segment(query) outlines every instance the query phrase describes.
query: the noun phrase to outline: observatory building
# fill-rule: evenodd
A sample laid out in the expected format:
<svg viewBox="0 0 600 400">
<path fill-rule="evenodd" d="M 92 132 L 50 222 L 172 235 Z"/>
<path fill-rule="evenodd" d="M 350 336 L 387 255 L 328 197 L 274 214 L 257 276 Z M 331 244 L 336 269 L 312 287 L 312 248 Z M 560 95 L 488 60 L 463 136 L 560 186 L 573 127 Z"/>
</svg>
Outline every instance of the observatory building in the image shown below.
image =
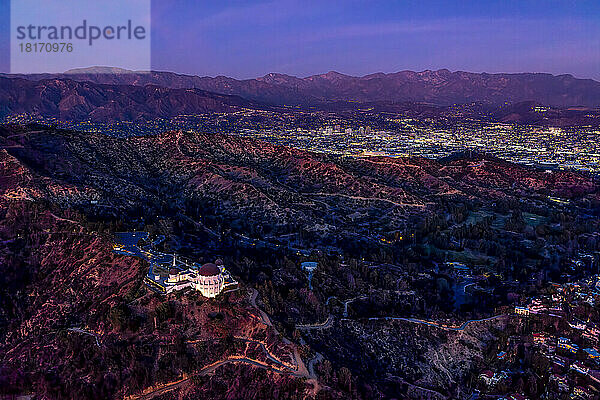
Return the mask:
<svg viewBox="0 0 600 400">
<path fill-rule="evenodd" d="M 206 263 L 198 269 L 197 277 L 193 284 L 194 288 L 202 293 L 203 296 L 210 298 L 216 297 L 223 289 L 225 280 L 221 270 L 215 263 Z"/>
<path fill-rule="evenodd" d="M 220 294 L 226 288 L 237 286 L 238 282 L 234 280 L 225 268 L 222 260 L 218 259 L 213 263 L 206 263 L 201 266 L 188 264 L 180 260 L 173 256 L 173 261 L 167 277 L 155 272 L 152 265 L 146 280 L 149 287 L 162 293 L 167 294 L 187 288 L 198 290 L 204 297 L 213 298 Z"/>
</svg>

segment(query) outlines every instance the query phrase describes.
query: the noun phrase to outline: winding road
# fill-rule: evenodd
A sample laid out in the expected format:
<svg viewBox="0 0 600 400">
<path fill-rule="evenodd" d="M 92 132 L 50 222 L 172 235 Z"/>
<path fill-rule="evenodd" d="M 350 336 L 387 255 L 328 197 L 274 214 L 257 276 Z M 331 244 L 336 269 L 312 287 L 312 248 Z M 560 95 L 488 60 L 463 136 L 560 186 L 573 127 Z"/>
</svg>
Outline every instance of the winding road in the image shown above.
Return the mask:
<svg viewBox="0 0 600 400">
<path fill-rule="evenodd" d="M 173 390 L 177 389 L 189 382 L 193 377 L 200 376 L 205 376 L 213 373 L 218 368 L 224 365 L 232 363 L 244 363 L 272 371 L 278 373 L 291 373 L 286 371 L 283 371 L 263 362 L 245 357 L 231 356 L 232 357 L 222 360 L 221 360 L 206 366 L 192 376 L 185 377 L 176 381 L 168 383 L 149 392 L 134 396 L 129 396 L 124 399 L 129 400 L 149 400 Z"/>
<path fill-rule="evenodd" d="M 243 363 L 269 370 L 276 373 L 286 374 L 301 378 L 306 378 L 308 382 L 313 382 L 313 392 L 317 392 L 320 388 L 314 373 L 314 363 L 318 361 L 313 358 L 309 364 L 310 370 L 305 365 L 295 345 L 293 354 L 295 366 L 285 364 L 276 357 L 270 353 L 263 342 L 254 339 L 243 337 L 235 337 L 238 339 L 259 344 L 269 361 L 275 365 L 268 364 L 267 362 L 253 359 L 243 356 L 234 355 L 218 361 L 204 367 L 196 373 L 190 376 L 185 376 L 181 379 L 166 384 L 156 388 L 146 393 L 125 397 L 125 400 L 148 400 L 181 387 L 187 383 L 195 376 L 204 376 L 212 373 L 218 368 L 224 365 L 232 363 Z M 267 314 L 256 305 L 256 300 L 259 292 L 254 288 L 250 288 L 250 304 L 259 311 L 263 323 L 276 331 Z M 285 343 L 290 343 L 288 339 L 283 338 Z M 193 343 L 197 341 L 189 341 L 189 343 Z M 83 330 L 82 333 L 88 333 Z"/>
<path fill-rule="evenodd" d="M 296 329 L 301 330 L 323 329 L 326 329 L 331 327 L 334 321 L 333 315 L 329 314 L 327 320 L 321 323 L 320 323 L 304 325 L 300 324 L 296 325 Z"/>
<path fill-rule="evenodd" d="M 270 353 L 263 342 L 245 337 L 235 337 L 237 339 L 259 344 L 262 350 L 270 363 L 238 355 L 234 355 L 218 361 L 204 367 L 192 376 L 185 376 L 178 380 L 166 384 L 141 394 L 126 397 L 126 400 L 149 400 L 173 390 L 177 389 L 189 382 L 194 376 L 204 376 L 212 373 L 221 366 L 232 363 L 243 363 L 268 370 L 277 373 L 291 375 L 297 377 L 304 378 L 313 383 L 313 393 L 319 392 L 320 388 L 315 371 L 315 365 L 323 360 L 323 355 L 317 352 L 313 358 L 308 362 L 308 368 L 304 363 L 295 345 L 293 353 L 295 366 L 284 363 Z M 413 318 L 395 317 L 376 317 L 368 318 L 369 321 L 383 320 L 388 321 L 399 320 L 433 327 L 450 331 L 463 331 L 471 323 L 488 321 L 506 317 L 506 313 L 482 319 L 469 320 L 457 327 L 444 326 L 437 323 Z M 250 304 L 259 311 L 262 322 L 266 325 L 275 329 L 267 314 L 256 305 L 258 291 L 250 287 Z M 334 316 L 330 314 L 325 322 L 309 325 L 297 325 L 296 328 L 300 330 L 325 329 L 331 327 L 334 321 Z M 99 346 L 98 338 L 94 334 L 78 328 L 69 328 L 69 330 L 94 336 Z M 426 391 L 432 394 L 440 396 L 441 394 L 430 389 L 410 384 L 419 390 Z M 346 307 L 349 302 L 361 297 L 356 297 L 345 302 Z M 353 319 L 343 318 L 339 320 L 351 321 Z M 289 343 L 284 337 L 284 342 Z"/>
<path fill-rule="evenodd" d="M 507 314 L 498 315 L 481 319 L 475 319 L 466 321 L 458 327 L 447 326 L 441 325 L 437 323 L 429 321 L 412 318 L 396 317 L 372 317 L 367 319 L 370 321 L 384 320 L 388 321 L 397 320 L 410 322 L 429 326 L 434 327 L 445 330 L 452 331 L 463 331 L 469 324 L 479 322 L 483 322 L 502 318 L 508 316 Z M 351 319 L 344 318 L 340 319 L 346 321 L 351 321 Z"/>
</svg>

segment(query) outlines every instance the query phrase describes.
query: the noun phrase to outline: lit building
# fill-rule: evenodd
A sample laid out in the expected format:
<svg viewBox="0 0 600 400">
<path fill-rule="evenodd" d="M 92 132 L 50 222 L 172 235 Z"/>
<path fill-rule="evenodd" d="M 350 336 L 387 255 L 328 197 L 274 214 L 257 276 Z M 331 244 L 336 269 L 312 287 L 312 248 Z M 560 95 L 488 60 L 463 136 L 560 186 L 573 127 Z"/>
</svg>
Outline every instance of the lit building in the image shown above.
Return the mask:
<svg viewBox="0 0 600 400">
<path fill-rule="evenodd" d="M 582 336 L 591 341 L 597 341 L 600 336 L 600 329 L 596 324 L 590 323 L 586 323 L 586 328 L 582 335 Z"/>
<path fill-rule="evenodd" d="M 176 256 L 173 256 L 172 266 L 169 272 L 168 278 L 164 282 L 165 293 L 169 293 L 173 291 L 179 291 L 192 286 L 193 280 L 196 276 L 193 270 L 188 270 L 182 271 L 176 267 Z M 160 276 L 155 274 L 155 280 L 160 280 Z"/>
<path fill-rule="evenodd" d="M 219 259 L 212 263 L 207 263 L 198 268 L 196 265 L 189 265 L 179 261 L 179 263 L 187 267 L 185 270 L 178 266 L 175 256 L 173 258 L 173 263 L 169 272 L 168 277 L 162 277 L 157 274 L 150 274 L 146 279 L 146 283 L 152 288 L 167 294 L 187 288 L 191 288 L 200 291 L 202 295 L 209 298 L 213 298 L 222 292 L 224 288 L 228 288 L 239 284 L 231 276 L 224 266 L 223 261 Z"/>
<path fill-rule="evenodd" d="M 582 321 L 577 319 L 573 319 L 573 321 L 571 321 L 568 323 L 571 328 L 579 330 L 584 330 L 586 327 L 586 323 Z"/>
<path fill-rule="evenodd" d="M 600 359 L 600 353 L 597 349 L 593 348 L 585 348 L 584 351 L 587 355 L 589 358 L 597 360 L 598 359 Z"/>
<path fill-rule="evenodd" d="M 544 310 L 545 308 L 542 303 L 541 300 L 537 299 L 533 299 L 528 307 L 531 313 L 536 314 Z"/>
<path fill-rule="evenodd" d="M 529 309 L 525 307 L 521 307 L 517 306 L 516 308 L 515 306 L 515 313 L 521 315 L 528 315 L 530 314 L 530 310 Z"/>
<path fill-rule="evenodd" d="M 579 348 L 576 344 L 572 343 L 570 339 L 563 337 L 559 337 L 561 338 L 558 338 L 557 348 L 567 350 L 574 354 L 578 352 Z"/>
<path fill-rule="evenodd" d="M 569 390 L 569 385 L 567 377 L 563 375 L 556 374 L 552 374 L 550 378 L 550 380 L 551 380 L 557 383 L 559 391 L 564 392 L 565 392 Z"/>
<path fill-rule="evenodd" d="M 194 283 L 195 289 L 200 291 L 204 297 L 215 298 L 223 289 L 225 280 L 222 272 L 216 264 L 211 263 L 207 263 L 198 268 L 198 276 Z"/>
<path fill-rule="evenodd" d="M 573 392 L 571 398 L 582 399 L 589 399 L 591 396 L 590 392 L 582 386 L 578 386 L 573 389 Z"/>
<path fill-rule="evenodd" d="M 548 341 L 548 336 L 547 336 L 543 333 L 533 333 L 532 338 L 533 336 L 533 342 L 534 344 L 543 345 Z"/>
</svg>

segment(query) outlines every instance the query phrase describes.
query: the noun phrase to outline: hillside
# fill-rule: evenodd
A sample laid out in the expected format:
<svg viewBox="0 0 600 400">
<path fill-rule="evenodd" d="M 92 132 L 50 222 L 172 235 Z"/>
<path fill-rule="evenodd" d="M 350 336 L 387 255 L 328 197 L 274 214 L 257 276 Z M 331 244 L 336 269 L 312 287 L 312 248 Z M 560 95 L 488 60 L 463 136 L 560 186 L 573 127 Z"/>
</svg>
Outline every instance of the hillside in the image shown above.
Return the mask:
<svg viewBox="0 0 600 400">
<path fill-rule="evenodd" d="M 170 89 L 153 85 L 142 86 L 124 85 L 104 85 L 84 81 L 80 82 L 68 79 L 53 79 L 38 81 L 4 78 L 0 77 L 0 118 L 9 115 L 25 113 L 63 120 L 76 121 L 86 120 L 95 121 L 105 121 L 126 120 L 133 121 L 172 117 L 180 115 L 238 111 L 245 107 L 261 108 L 256 104 L 238 97 L 217 94 L 197 89 Z"/>
<path fill-rule="evenodd" d="M 226 135 L 171 131 L 157 136 L 121 138 L 28 125 L 4 125 L 0 131 L 0 394 L 35 394 L 45 398 L 142 398 L 146 395 L 170 398 L 218 398 L 254 394 L 259 398 L 458 398 L 468 394 L 470 376 L 482 366 L 482 355 L 493 344 L 510 317 L 493 317 L 495 310 L 506 310 L 520 294 L 530 292 L 539 279 L 563 280 L 562 273 L 585 274 L 585 270 L 571 271 L 569 262 L 578 252 L 599 247 L 593 233 L 599 229 L 600 187 L 593 177 L 570 171 L 545 172 L 477 154 L 459 153 L 442 160 L 419 158 L 338 158 Z M 114 231 L 143 230 L 168 238 L 160 250 L 174 252 L 202 263 L 221 257 L 241 285 L 240 289 L 209 300 L 190 292 L 161 296 L 141 283 L 147 269 L 145 262 L 111 252 Z M 478 277 L 478 289 L 467 293 L 445 261 L 465 261 Z M 309 259 L 320 263 L 309 291 L 306 275 L 298 266 Z M 494 318 L 452 330 L 436 320 L 455 326 L 466 320 Z M 469 301 L 462 303 L 457 294 L 462 290 Z"/>
</svg>

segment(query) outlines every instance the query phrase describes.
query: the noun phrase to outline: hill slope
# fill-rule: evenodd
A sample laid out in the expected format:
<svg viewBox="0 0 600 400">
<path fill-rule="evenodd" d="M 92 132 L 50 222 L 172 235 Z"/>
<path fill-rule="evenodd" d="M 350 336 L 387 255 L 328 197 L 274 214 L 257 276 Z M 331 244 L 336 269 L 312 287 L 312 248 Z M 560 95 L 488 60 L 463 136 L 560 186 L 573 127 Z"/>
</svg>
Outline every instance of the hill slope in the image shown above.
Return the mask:
<svg viewBox="0 0 600 400">
<path fill-rule="evenodd" d="M 567 171 L 546 172 L 479 155 L 459 154 L 440 160 L 418 158 L 338 158 L 226 135 L 168 132 L 157 136 L 122 138 L 30 126 L 0 126 L 0 395 L 34 393 L 43 398 L 120 398 L 145 392 L 159 395 L 163 383 L 177 398 L 311 398 L 318 390 L 320 398 L 420 398 L 433 391 L 436 398 L 464 398 L 469 373 L 479 368 L 483 353 L 505 320 L 479 324 L 462 332 L 441 331 L 435 326 L 368 320 L 389 315 L 471 319 L 506 303 L 506 289 L 482 293 L 471 306 L 470 317 L 454 312 L 450 275 L 433 271 L 433 266 L 443 268 L 445 257 L 467 257 L 483 271 L 493 269 L 511 278 L 511 293 L 535 273 L 557 271 L 558 261 L 571 259 L 579 248 L 598 245 L 590 232 L 597 232 L 600 186 L 589 176 Z M 210 300 L 188 292 L 163 297 L 149 291 L 141 282 L 148 268 L 145 262 L 111 253 L 111 233 L 139 228 L 167 237 L 163 251 L 176 252 L 199 262 L 213 261 L 218 254 L 242 285 L 242 289 Z M 320 260 L 310 291 L 300 261 Z M 273 356 L 299 367 L 295 372 L 271 370 Z M 540 221 L 535 228 L 521 214 Z M 240 357 L 258 361 L 258 365 L 241 362 Z"/>
<path fill-rule="evenodd" d="M 42 116 L 74 121 L 86 120 L 97 121 L 134 120 L 161 118 L 187 114 L 200 114 L 210 112 L 230 112 L 239 110 L 244 107 L 261 107 L 256 104 L 238 97 L 217 94 L 198 89 L 172 89 L 151 85 L 142 86 L 126 85 L 106 85 L 84 81 L 80 82 L 68 79 L 51 79 L 38 81 L 4 78 L 0 77 L 0 117 L 18 113 L 38 114 Z"/>
</svg>

